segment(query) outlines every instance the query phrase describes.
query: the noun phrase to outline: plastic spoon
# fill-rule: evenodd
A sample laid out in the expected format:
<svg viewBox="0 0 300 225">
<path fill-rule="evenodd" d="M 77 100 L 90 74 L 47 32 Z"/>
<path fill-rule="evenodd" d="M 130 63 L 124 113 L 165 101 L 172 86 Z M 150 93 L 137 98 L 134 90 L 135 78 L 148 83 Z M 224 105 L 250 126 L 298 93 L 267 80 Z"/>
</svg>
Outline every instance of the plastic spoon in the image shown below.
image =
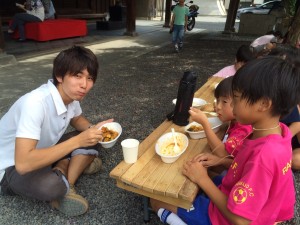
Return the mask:
<svg viewBox="0 0 300 225">
<path fill-rule="evenodd" d="M 178 146 L 176 137 L 174 128 L 171 128 L 173 138 L 174 142 L 174 148 L 173 149 L 175 153 L 181 152 L 180 151 L 180 147 Z"/>
<path fill-rule="evenodd" d="M 208 114 L 212 116 L 217 116 L 219 115 L 215 112 L 202 111 L 203 113 Z"/>
</svg>

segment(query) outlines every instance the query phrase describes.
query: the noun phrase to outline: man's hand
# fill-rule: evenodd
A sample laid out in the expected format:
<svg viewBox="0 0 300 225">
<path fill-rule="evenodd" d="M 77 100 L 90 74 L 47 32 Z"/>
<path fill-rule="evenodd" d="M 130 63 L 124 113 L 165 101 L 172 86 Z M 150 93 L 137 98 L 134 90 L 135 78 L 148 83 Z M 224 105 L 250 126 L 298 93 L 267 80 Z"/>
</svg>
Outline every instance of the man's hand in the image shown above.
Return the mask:
<svg viewBox="0 0 300 225">
<path fill-rule="evenodd" d="M 77 135 L 79 139 L 80 145 L 81 147 L 85 147 L 92 146 L 96 144 L 103 139 L 102 132 L 99 128 L 103 125 L 110 122 L 113 122 L 113 119 L 109 119 L 98 123 L 94 126 L 93 126 Z"/>
<path fill-rule="evenodd" d="M 79 146 L 83 147 L 87 147 L 95 145 L 100 141 L 103 139 L 102 132 L 101 130 L 100 130 L 95 126 L 88 129 L 86 130 L 77 135 L 75 138 L 78 138 L 79 144 Z"/>
</svg>

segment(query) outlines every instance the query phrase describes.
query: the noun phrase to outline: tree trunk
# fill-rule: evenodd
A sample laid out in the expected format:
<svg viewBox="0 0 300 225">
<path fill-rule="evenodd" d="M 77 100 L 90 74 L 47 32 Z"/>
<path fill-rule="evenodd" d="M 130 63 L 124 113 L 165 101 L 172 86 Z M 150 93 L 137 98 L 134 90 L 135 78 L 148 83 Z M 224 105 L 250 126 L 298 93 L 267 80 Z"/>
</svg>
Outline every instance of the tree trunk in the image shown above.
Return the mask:
<svg viewBox="0 0 300 225">
<path fill-rule="evenodd" d="M 0 55 L 4 50 L 4 39 L 2 29 L 2 21 L 0 16 Z"/>
<path fill-rule="evenodd" d="M 291 27 L 289 31 L 287 39 L 287 43 L 289 43 L 293 46 L 296 46 L 298 49 L 300 46 L 299 47 L 300 43 L 300 8 L 298 8 L 297 12 L 294 17 Z"/>
<path fill-rule="evenodd" d="M 125 30 L 124 35 L 132 36 L 136 36 L 138 34 L 135 32 L 136 28 L 136 13 L 135 0 L 126 0 L 126 32 Z"/>
<path fill-rule="evenodd" d="M 170 27 L 170 26 L 169 23 L 170 25 L 171 14 L 171 10 L 172 0 L 166 0 L 165 11 L 165 23 L 163 27 Z"/>
<path fill-rule="evenodd" d="M 235 32 L 235 28 L 234 28 L 236 16 L 239 5 L 240 0 L 231 0 L 230 2 L 227 16 L 224 31 L 224 33 L 230 33 Z"/>
</svg>

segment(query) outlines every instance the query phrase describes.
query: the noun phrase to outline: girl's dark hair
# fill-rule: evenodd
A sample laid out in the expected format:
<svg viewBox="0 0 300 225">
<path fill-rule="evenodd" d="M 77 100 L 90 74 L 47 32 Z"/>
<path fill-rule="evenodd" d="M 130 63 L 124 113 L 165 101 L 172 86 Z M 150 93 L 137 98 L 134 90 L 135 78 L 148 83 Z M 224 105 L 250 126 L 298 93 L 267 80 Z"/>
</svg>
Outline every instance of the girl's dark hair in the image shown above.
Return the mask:
<svg viewBox="0 0 300 225">
<path fill-rule="evenodd" d="M 273 116 L 282 115 L 287 115 L 294 106 L 300 102 L 300 73 L 298 68 L 291 64 L 289 62 L 278 57 L 271 56 L 267 56 L 262 58 L 256 59 L 246 64 L 240 69 L 238 70 L 233 79 L 232 86 L 233 91 L 241 92 L 241 98 L 246 99 L 249 104 L 253 104 L 259 100 L 264 98 L 272 101 L 272 107 L 271 112 Z"/>
<path fill-rule="evenodd" d="M 277 45 L 274 49 L 273 48 L 269 54 L 270 55 L 277 56 L 282 58 L 288 61 L 292 64 L 297 67 L 300 67 L 300 50 L 297 48 L 288 44 L 279 44 L 281 45 Z"/>
<path fill-rule="evenodd" d="M 80 46 L 74 46 L 72 47 L 61 52 L 60 52 L 54 60 L 53 67 L 52 77 L 54 85 L 57 86 L 58 82 L 57 77 L 65 78 L 63 77 L 68 73 L 72 74 L 70 75 L 75 75 L 82 71 L 82 70 L 87 69 L 87 70 L 92 77 L 94 82 L 96 81 L 98 72 L 98 67 L 99 67 L 97 59 L 95 55 L 92 51 L 87 48 Z"/>
<path fill-rule="evenodd" d="M 233 75 L 222 80 L 218 85 L 215 90 L 214 95 L 216 99 L 220 98 L 221 97 L 232 97 L 232 85 Z"/>
<path fill-rule="evenodd" d="M 237 62 L 243 62 L 245 63 L 251 60 L 255 59 L 253 52 L 251 51 L 248 45 L 241 45 L 238 49 L 236 54 L 236 58 Z"/>
</svg>

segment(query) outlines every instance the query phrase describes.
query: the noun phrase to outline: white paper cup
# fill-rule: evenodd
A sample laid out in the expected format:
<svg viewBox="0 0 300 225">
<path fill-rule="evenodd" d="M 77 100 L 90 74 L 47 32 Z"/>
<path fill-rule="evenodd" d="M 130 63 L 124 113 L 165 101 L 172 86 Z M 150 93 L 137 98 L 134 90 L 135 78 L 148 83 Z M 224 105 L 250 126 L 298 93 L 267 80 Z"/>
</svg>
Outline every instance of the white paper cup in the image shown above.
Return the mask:
<svg viewBox="0 0 300 225">
<path fill-rule="evenodd" d="M 137 160 L 138 153 L 139 141 L 135 139 L 126 139 L 122 141 L 121 144 L 123 152 L 124 160 L 125 162 L 131 164 L 131 163 L 135 163 Z"/>
</svg>

